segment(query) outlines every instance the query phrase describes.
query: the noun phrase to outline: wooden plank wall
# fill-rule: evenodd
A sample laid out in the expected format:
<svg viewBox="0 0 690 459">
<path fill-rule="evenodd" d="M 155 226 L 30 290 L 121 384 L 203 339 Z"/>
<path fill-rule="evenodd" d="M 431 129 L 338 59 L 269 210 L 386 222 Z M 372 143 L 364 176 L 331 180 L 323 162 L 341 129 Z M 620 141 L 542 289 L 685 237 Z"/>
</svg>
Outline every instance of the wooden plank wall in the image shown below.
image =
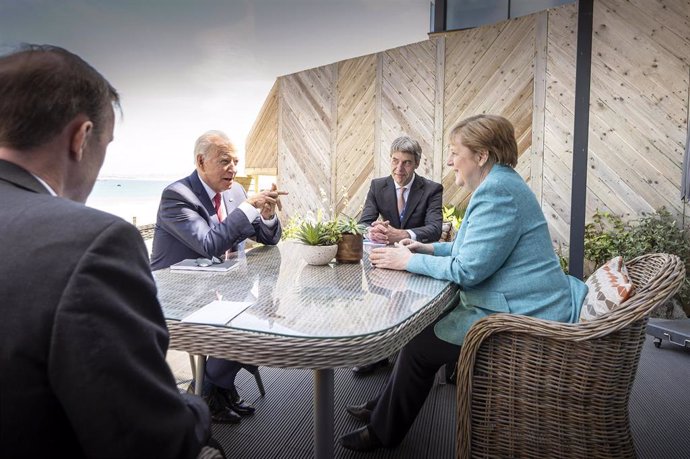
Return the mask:
<svg viewBox="0 0 690 459">
<path fill-rule="evenodd" d="M 277 137 L 278 184 L 292 193 L 285 201 L 284 217 L 320 207 L 336 207 L 350 215 L 359 211 L 372 177 L 388 175 L 388 148 L 393 138 L 407 133 L 421 142 L 424 156 L 418 173 L 444 183 L 444 203 L 464 203 L 469 196 L 453 184 L 453 177 L 446 166 L 447 134 L 459 119 L 479 113 L 497 113 L 509 118 L 516 127 L 520 156 L 517 169 L 528 182 L 541 202 L 555 243 L 567 245 L 569 234 L 577 14 L 575 3 L 528 16 L 478 28 L 441 34 L 421 42 L 278 78 L 276 103 L 267 102 L 247 142 L 247 166 L 260 167 L 272 164 L 266 154 L 273 131 Z M 632 218 L 665 206 L 681 218 L 684 210 L 679 194 L 682 159 L 688 123 L 688 96 L 690 85 L 690 0 L 595 0 L 588 169 L 587 216 L 600 208 Z M 342 189 L 351 197 L 345 210 Z M 325 191 L 325 202 L 320 199 L 320 188 Z"/>
<path fill-rule="evenodd" d="M 380 131 L 378 147 L 376 176 L 383 176 L 390 172 L 390 146 L 398 136 L 407 135 L 419 142 L 422 150 L 422 159 L 417 171 L 420 175 L 438 181 L 441 177 L 434 172 L 434 148 L 433 144 L 435 123 L 437 41 L 429 40 L 427 41 L 385 51 L 381 55 L 381 92 L 379 100 L 380 106 Z"/>
<path fill-rule="evenodd" d="M 334 112 L 335 96 L 334 92 L 337 75 L 337 63 L 285 76 L 280 78 L 280 94 L 278 108 L 278 174 L 277 179 L 279 188 L 289 192 L 290 196 L 283 198 L 283 220 L 293 215 L 304 215 L 330 204 L 332 197 L 330 186 L 332 157 L 332 133 L 336 127 Z"/>
<path fill-rule="evenodd" d="M 634 216 L 652 211 L 663 205 L 676 214 L 683 210 L 679 194 L 682 159 L 686 140 L 690 53 L 690 1 L 668 0 L 664 1 L 634 0 L 627 2 L 606 0 L 595 2 L 590 121 L 590 163 L 588 203 L 598 203 L 619 214 Z"/>
<path fill-rule="evenodd" d="M 569 232 L 573 144 L 575 71 L 577 26 L 577 10 L 574 4 L 548 11 L 546 44 L 545 91 L 543 116 L 534 121 L 536 130 L 539 125 L 543 126 L 544 139 L 542 153 L 542 193 L 541 200 L 542 208 L 549 222 L 552 238 L 558 243 L 565 244 L 569 239 Z"/>
<path fill-rule="evenodd" d="M 449 133 L 457 122 L 469 116 L 481 113 L 501 114 L 511 120 L 515 127 L 520 157 L 531 148 L 534 42 L 535 14 L 488 26 L 447 34 L 445 58 L 444 133 Z M 446 168 L 442 183 L 444 187 L 444 202 L 467 204 L 468 192 L 454 185 L 454 173 Z M 530 161 L 520 159 L 517 168 L 525 179 L 529 179 Z M 448 142 L 445 136 L 444 145 Z"/>
<path fill-rule="evenodd" d="M 274 84 L 269 93 L 246 140 L 246 150 L 251 152 L 244 172 L 248 175 L 260 174 L 265 175 L 278 175 L 278 107 L 279 79 Z"/>
<path fill-rule="evenodd" d="M 361 213 L 359 207 L 364 202 L 370 181 L 373 176 L 376 112 L 376 86 L 377 56 L 372 54 L 358 58 L 342 61 L 338 65 L 337 92 L 337 122 L 335 143 L 333 152 L 335 159 L 332 165 L 332 192 L 336 211 L 354 217 Z"/>
</svg>

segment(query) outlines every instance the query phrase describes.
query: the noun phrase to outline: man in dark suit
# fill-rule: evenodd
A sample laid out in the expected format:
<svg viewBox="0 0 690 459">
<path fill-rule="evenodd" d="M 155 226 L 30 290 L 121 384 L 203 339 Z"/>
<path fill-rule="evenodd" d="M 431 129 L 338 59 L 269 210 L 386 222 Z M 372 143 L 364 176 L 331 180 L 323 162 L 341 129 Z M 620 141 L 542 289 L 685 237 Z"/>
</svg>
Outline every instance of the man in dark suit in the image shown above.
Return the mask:
<svg viewBox="0 0 690 459">
<path fill-rule="evenodd" d="M 150 267 L 155 270 L 165 268 L 184 259 L 203 257 L 210 259 L 224 257 L 227 251 L 234 252 L 241 249 L 246 239 L 251 238 L 263 244 L 276 245 L 282 233 L 281 225 L 276 215 L 276 207 L 280 205 L 279 196 L 286 194 L 275 187 L 248 197 L 242 186 L 234 182 L 239 159 L 232 143 L 224 133 L 219 131 L 208 131 L 197 139 L 194 151 L 196 170 L 189 176 L 173 183 L 163 190 L 155 227 Z M 238 423 L 243 415 L 253 414 L 255 408 L 240 398 L 234 383 L 237 372 L 243 367 L 252 372 L 258 368 L 237 362 L 210 357 L 206 364 L 204 393 L 214 421 Z"/>
<path fill-rule="evenodd" d="M 391 244 L 406 238 L 425 243 L 438 241 L 442 231 L 442 185 L 414 173 L 421 161 L 421 147 L 418 142 L 405 135 L 394 140 L 390 149 L 391 175 L 372 180 L 361 217 L 359 222 L 369 226 L 368 237 L 372 242 Z M 357 374 L 362 375 L 370 373 L 377 368 L 388 364 L 388 358 L 371 364 L 355 366 L 352 370 Z"/>
<path fill-rule="evenodd" d="M 210 411 L 199 397 L 179 393 L 165 357 L 169 338 L 149 267 L 146 247 L 136 228 L 118 217 L 83 206 L 92 189 L 113 136 L 117 91 L 94 69 L 77 56 L 59 47 L 25 45 L 0 59 L 0 291 L 0 457 L 151 457 L 188 458 L 197 456 L 210 437 Z"/>
</svg>

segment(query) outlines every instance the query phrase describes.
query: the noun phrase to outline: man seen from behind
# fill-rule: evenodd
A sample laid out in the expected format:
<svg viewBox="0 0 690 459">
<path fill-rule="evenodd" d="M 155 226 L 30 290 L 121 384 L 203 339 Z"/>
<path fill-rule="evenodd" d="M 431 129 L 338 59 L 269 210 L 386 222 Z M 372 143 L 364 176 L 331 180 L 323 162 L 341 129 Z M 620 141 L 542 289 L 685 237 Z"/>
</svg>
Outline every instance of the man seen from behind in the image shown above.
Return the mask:
<svg viewBox="0 0 690 459">
<path fill-rule="evenodd" d="M 118 217 L 84 206 L 103 163 L 107 146 L 113 140 L 114 107 L 119 105 L 118 93 L 99 73 L 80 58 L 64 49 L 46 45 L 25 45 L 0 59 L 0 299 L 0 457 L 135 457 L 194 458 L 210 438 L 210 416 L 201 398 L 180 394 L 165 358 L 169 339 L 143 241 L 136 228 Z"/>
</svg>

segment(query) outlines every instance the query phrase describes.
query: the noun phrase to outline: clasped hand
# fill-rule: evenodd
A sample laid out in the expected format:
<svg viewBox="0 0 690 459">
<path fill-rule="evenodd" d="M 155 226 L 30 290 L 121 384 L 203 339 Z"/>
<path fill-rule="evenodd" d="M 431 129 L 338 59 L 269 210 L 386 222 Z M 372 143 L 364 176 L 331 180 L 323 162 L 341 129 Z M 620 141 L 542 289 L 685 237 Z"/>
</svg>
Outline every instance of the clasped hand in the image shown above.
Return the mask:
<svg viewBox="0 0 690 459">
<path fill-rule="evenodd" d="M 267 220 L 271 219 L 275 215 L 276 209 L 282 210 L 282 205 L 280 201 L 280 196 L 288 195 L 288 191 L 278 191 L 276 184 L 273 183 L 270 190 L 262 190 L 258 193 L 248 198 L 247 202 L 259 210 L 263 219 Z"/>
<path fill-rule="evenodd" d="M 389 221 L 374 221 L 369 228 L 367 237 L 373 242 L 388 244 L 398 242 L 409 237 L 409 233 L 405 230 L 396 229 L 390 225 Z"/>
</svg>

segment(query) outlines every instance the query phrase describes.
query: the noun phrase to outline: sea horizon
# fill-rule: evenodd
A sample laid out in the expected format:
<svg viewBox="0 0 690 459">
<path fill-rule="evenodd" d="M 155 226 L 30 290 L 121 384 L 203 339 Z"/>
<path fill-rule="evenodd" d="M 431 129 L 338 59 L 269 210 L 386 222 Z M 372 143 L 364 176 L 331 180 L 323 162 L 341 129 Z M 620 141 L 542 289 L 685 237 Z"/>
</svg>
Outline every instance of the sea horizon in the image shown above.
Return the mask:
<svg viewBox="0 0 690 459">
<path fill-rule="evenodd" d="M 99 176 L 96 181 L 123 180 L 123 181 L 138 180 L 164 181 L 168 181 L 171 183 L 177 179 L 181 178 L 181 176 L 166 174 L 133 175 L 119 175 L 115 174 L 113 175 L 109 175 Z"/>
<path fill-rule="evenodd" d="M 87 206 L 94 208 L 116 215 L 137 226 L 155 223 L 162 190 L 167 186 L 178 179 L 152 178 L 118 177 L 109 176 L 98 178 L 90 195 L 86 202 Z M 268 188 L 275 179 L 271 177 L 261 177 L 261 188 Z M 246 190 L 251 196 L 252 190 Z"/>
<path fill-rule="evenodd" d="M 137 226 L 155 223 L 157 211 L 162 191 L 168 185 L 174 181 L 173 179 L 151 178 L 144 179 L 129 177 L 104 177 L 97 180 L 91 193 L 86 202 L 87 206 L 94 208 L 116 215 Z"/>
</svg>

